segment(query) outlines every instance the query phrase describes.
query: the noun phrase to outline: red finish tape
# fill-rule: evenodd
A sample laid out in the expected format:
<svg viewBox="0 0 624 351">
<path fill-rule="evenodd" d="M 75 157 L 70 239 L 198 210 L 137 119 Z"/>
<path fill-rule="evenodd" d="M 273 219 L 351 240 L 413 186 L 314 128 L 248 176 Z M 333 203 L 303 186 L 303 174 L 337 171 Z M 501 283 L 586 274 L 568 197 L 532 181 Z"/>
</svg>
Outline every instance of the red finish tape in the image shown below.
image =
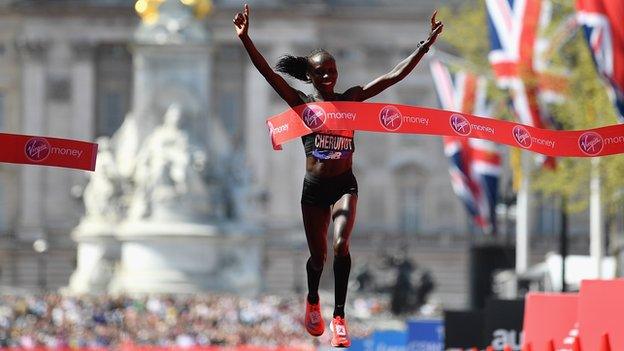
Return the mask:
<svg viewBox="0 0 624 351">
<path fill-rule="evenodd" d="M 548 156 L 565 157 L 593 157 L 624 153 L 624 124 L 609 126 L 587 130 L 565 131 L 543 129 L 512 122 L 475 116 L 464 113 L 414 106 L 380 103 L 344 102 L 316 102 L 297 106 L 267 120 L 273 148 L 279 150 L 282 144 L 291 140 L 316 131 L 345 130 L 435 135 L 440 136 L 461 136 L 488 140 L 499 143 L 528 150 Z"/>
<path fill-rule="evenodd" d="M 93 171 L 95 169 L 98 144 L 94 143 L 65 139 L 36 136 L 21 135 L 0 133 L 0 162 L 9 163 L 51 166 Z"/>
</svg>

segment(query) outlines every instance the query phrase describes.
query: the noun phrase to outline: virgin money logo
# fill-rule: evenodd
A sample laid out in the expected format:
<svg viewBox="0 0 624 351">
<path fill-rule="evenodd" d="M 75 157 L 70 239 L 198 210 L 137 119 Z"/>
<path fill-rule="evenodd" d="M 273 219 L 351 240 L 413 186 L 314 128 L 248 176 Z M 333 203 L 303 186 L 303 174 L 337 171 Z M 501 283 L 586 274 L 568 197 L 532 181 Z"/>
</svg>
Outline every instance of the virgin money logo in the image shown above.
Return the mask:
<svg viewBox="0 0 624 351">
<path fill-rule="evenodd" d="M 33 137 L 26 142 L 24 150 L 26 157 L 30 160 L 34 162 L 40 162 L 46 159 L 49 155 L 51 151 L 51 146 L 47 140 L 43 138 L 37 137 Z"/>
<path fill-rule="evenodd" d="M 450 124 L 453 130 L 458 134 L 462 136 L 466 136 L 470 134 L 471 132 L 471 127 L 469 121 L 463 116 L 459 114 L 452 114 L 450 118 Z"/>
<path fill-rule="evenodd" d="M 532 139 L 530 133 L 524 127 L 517 125 L 512 129 L 512 131 L 513 137 L 518 144 L 523 148 L 527 148 L 531 147 L 532 143 Z"/>
<path fill-rule="evenodd" d="M 288 123 L 275 127 L 271 121 L 267 122 L 269 129 L 270 136 L 271 135 L 275 135 L 283 133 L 287 131 L 288 131 L 289 127 Z"/>
<path fill-rule="evenodd" d="M 400 128 L 402 124 L 402 115 L 400 111 L 396 107 L 392 106 L 384 106 L 381 110 L 379 114 L 379 119 L 380 123 L 386 130 L 390 131 L 394 131 Z"/>
<path fill-rule="evenodd" d="M 604 144 L 603 138 L 597 133 L 593 132 L 584 132 L 580 137 L 578 141 L 579 147 L 582 152 L 590 156 L 594 156 L 598 154 L 602 151 Z"/>
<path fill-rule="evenodd" d="M 316 105 L 307 105 L 302 114 L 303 121 L 310 129 L 314 130 L 318 129 L 324 125 L 326 120 L 326 114 L 324 110 L 320 106 Z"/>
</svg>

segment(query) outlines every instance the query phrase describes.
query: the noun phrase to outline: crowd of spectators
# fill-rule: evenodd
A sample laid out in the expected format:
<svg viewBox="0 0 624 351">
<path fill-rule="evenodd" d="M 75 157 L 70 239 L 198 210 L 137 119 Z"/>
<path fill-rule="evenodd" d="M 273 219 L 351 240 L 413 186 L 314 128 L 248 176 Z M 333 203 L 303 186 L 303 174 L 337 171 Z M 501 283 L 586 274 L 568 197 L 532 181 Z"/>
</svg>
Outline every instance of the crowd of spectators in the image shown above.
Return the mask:
<svg viewBox="0 0 624 351">
<path fill-rule="evenodd" d="M 0 296 L 0 347 L 12 347 L 31 348 L 39 347 L 58 348 L 113 348 L 123 345 L 174 347 L 205 346 L 235 346 L 246 345 L 269 346 L 313 347 L 317 343 L 327 342 L 330 333 L 326 332 L 319 340 L 307 335 L 302 324 L 304 306 L 302 297 L 268 296 L 249 298 L 232 295 L 190 295 L 133 297 L 127 296 L 67 296 L 59 294 L 49 294 L 38 296 L 20 296 L 10 295 Z M 377 298 L 361 298 L 354 298 L 348 309 L 351 334 L 355 337 L 364 337 L 372 332 L 372 324 L 387 311 L 387 304 Z M 326 302 L 324 313 L 326 318 L 331 318 L 332 306 Z"/>
</svg>

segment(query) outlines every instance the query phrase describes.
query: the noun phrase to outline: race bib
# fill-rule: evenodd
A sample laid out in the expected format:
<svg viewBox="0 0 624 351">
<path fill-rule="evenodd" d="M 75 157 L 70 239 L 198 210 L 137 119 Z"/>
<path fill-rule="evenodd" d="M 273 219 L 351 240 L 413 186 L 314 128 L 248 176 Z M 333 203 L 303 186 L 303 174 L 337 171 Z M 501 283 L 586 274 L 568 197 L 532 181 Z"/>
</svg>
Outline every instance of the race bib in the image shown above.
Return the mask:
<svg viewBox="0 0 624 351">
<path fill-rule="evenodd" d="M 312 154 L 315 158 L 327 160 L 328 159 L 344 159 L 350 157 L 355 150 L 353 135 L 354 135 L 353 131 L 334 131 L 330 133 L 316 133 L 314 136 L 314 146 Z"/>
</svg>

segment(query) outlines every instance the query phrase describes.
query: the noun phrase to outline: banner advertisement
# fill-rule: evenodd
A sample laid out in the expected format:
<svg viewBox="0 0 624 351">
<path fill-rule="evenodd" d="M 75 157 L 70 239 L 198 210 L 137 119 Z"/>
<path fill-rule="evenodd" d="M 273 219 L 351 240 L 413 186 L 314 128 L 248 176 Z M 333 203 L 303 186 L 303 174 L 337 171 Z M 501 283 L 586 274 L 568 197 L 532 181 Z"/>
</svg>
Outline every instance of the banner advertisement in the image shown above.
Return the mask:
<svg viewBox="0 0 624 351">
<path fill-rule="evenodd" d="M 407 322 L 407 351 L 444 351 L 444 329 L 443 320 L 411 320 Z"/>
<path fill-rule="evenodd" d="M 577 314 L 578 294 L 550 293 L 543 293 L 529 292 L 526 297 L 526 301 L 524 319 L 524 341 L 531 344 L 533 351 L 539 351 L 546 350 L 547 345 L 552 341 L 555 348 L 559 348 L 564 347 L 563 341 L 570 333 L 575 326 L 578 320 Z"/>
<path fill-rule="evenodd" d="M 21 135 L 0 133 L 0 162 L 33 165 L 51 166 L 93 171 L 95 168 L 98 145 L 94 143 L 65 139 L 36 136 Z"/>
<path fill-rule="evenodd" d="M 282 144 L 313 132 L 346 130 L 434 135 L 441 136 L 455 136 L 482 139 L 523 149 L 549 156 L 566 157 L 593 157 L 624 153 L 624 125 L 615 125 L 587 130 L 568 131 L 548 130 L 496 119 L 479 117 L 463 113 L 423 107 L 382 103 L 344 102 L 318 102 L 311 104 L 304 104 L 267 119 L 267 124 L 274 149 L 279 150 Z M 331 142 L 331 140 L 321 140 L 317 142 Z"/>
</svg>

